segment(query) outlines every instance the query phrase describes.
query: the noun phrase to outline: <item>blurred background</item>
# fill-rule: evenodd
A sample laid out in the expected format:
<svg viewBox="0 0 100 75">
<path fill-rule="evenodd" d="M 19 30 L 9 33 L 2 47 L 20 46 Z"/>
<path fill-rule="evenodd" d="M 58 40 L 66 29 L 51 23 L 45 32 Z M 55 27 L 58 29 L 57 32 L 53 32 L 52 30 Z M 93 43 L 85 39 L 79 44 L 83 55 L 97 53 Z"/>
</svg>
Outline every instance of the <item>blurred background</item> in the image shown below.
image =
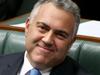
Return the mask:
<svg viewBox="0 0 100 75">
<path fill-rule="evenodd" d="M 28 13 L 31 11 L 34 5 L 38 0 L 0 0 L 0 21 L 2 21 L 15 17 Z M 100 15 L 99 6 L 100 8 L 99 0 L 74 0 L 72 1 L 76 2 L 76 5 L 77 3 L 79 7 L 81 11 L 80 10 L 81 18 L 87 19 L 100 20 Z"/>
</svg>

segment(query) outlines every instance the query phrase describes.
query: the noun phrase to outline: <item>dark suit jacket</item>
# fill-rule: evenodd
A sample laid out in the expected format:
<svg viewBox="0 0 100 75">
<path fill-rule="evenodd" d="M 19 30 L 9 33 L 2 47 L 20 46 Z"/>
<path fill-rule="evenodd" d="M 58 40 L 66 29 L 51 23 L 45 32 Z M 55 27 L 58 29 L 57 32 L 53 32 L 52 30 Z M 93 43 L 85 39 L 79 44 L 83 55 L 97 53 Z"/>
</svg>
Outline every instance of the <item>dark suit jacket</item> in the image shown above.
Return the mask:
<svg viewBox="0 0 100 75">
<path fill-rule="evenodd" d="M 13 54 L 4 56 L 0 56 L 0 75 L 17 75 L 18 71 L 20 71 L 22 63 L 23 63 L 24 55 L 24 53 L 16 53 L 18 54 Z M 80 67 L 78 63 L 77 63 L 69 57 L 66 57 L 65 61 L 60 64 L 52 69 L 50 75 L 91 75 L 89 74 Z"/>
</svg>

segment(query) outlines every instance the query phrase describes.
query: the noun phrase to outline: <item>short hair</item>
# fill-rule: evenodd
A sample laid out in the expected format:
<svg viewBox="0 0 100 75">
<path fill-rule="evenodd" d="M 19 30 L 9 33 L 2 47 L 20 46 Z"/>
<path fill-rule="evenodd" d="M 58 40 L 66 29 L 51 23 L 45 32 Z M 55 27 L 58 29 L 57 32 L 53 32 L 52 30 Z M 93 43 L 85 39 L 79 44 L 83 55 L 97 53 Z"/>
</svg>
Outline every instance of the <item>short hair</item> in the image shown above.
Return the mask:
<svg viewBox="0 0 100 75">
<path fill-rule="evenodd" d="M 76 3 L 71 0 L 39 0 L 35 5 L 31 13 L 30 18 L 33 18 L 37 13 L 40 6 L 47 3 L 53 3 L 55 7 L 56 6 L 58 8 L 62 9 L 73 14 L 75 18 L 76 22 L 75 25 L 76 23 L 76 28 L 75 29 L 76 31 L 80 22 L 80 10 Z"/>
</svg>

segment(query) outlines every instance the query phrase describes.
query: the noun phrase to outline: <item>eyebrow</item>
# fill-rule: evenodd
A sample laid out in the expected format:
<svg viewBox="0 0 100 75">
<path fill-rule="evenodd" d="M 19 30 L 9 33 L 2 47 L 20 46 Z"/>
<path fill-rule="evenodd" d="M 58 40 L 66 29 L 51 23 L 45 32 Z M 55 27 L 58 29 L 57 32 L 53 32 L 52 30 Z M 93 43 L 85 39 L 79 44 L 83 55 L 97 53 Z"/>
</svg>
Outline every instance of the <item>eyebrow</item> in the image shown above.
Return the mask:
<svg viewBox="0 0 100 75">
<path fill-rule="evenodd" d="M 64 34 L 65 36 L 69 36 L 69 34 L 63 30 L 59 30 L 57 29 L 53 31 L 55 31 L 55 32 Z M 50 28 L 49 25 L 43 22 L 37 22 L 37 24 L 41 24 L 45 26 L 45 27 L 49 29 Z"/>
<path fill-rule="evenodd" d="M 41 24 L 47 28 L 50 29 L 49 25 L 43 22 L 37 22 L 37 24 Z"/>
<path fill-rule="evenodd" d="M 58 33 L 61 33 L 68 37 L 70 35 L 68 33 L 62 30 L 54 30 Z"/>
</svg>

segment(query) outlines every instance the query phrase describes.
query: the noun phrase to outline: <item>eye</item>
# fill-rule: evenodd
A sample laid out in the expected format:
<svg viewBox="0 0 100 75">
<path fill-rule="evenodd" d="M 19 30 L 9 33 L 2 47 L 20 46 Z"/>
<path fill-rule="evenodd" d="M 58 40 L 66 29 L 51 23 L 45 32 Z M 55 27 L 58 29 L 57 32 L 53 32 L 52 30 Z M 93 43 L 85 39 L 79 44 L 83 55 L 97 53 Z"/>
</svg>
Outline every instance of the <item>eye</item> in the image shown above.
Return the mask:
<svg viewBox="0 0 100 75">
<path fill-rule="evenodd" d="M 44 33 L 49 30 L 44 26 L 42 25 L 38 25 L 38 30 L 42 33 Z"/>
<path fill-rule="evenodd" d="M 39 32 L 44 33 L 50 30 L 50 29 L 49 25 L 43 22 L 37 22 L 36 24 L 39 31 Z"/>
<path fill-rule="evenodd" d="M 59 32 L 56 32 L 57 39 L 58 37 L 59 39 L 64 40 L 68 38 L 68 34 L 63 33 Z"/>
<path fill-rule="evenodd" d="M 66 36 L 62 34 L 57 34 L 58 38 L 62 39 L 66 39 Z"/>
<path fill-rule="evenodd" d="M 38 26 L 41 30 L 45 30 L 45 27 L 43 26 Z"/>
</svg>

